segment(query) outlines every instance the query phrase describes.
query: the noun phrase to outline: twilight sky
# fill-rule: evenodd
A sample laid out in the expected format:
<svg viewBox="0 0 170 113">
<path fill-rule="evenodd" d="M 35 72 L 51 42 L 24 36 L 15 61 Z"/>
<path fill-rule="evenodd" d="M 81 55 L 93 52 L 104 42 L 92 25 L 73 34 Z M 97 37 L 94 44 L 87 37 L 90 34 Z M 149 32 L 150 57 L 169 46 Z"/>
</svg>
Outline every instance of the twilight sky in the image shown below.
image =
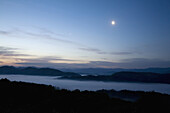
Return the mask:
<svg viewBox="0 0 170 113">
<path fill-rule="evenodd" d="M 56 68 L 94 68 L 98 67 L 105 68 L 136 68 L 159 67 L 170 67 L 170 1 L 168 0 L 0 0 L 0 65 L 29 66 L 49 67 Z M 110 24 L 113 19 L 116 23 L 114 26 Z"/>
</svg>

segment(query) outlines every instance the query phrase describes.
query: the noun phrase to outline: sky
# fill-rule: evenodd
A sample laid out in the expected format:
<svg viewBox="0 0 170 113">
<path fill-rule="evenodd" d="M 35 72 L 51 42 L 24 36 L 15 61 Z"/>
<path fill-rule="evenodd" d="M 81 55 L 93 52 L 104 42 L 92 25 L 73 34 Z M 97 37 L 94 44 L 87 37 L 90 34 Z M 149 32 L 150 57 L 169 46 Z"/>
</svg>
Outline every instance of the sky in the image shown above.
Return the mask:
<svg viewBox="0 0 170 113">
<path fill-rule="evenodd" d="M 27 66 L 62 68 L 137 68 L 160 67 L 170 67 L 170 1 L 168 0 L 0 0 L 0 65 Z M 114 19 L 115 25 L 110 24 Z"/>
</svg>

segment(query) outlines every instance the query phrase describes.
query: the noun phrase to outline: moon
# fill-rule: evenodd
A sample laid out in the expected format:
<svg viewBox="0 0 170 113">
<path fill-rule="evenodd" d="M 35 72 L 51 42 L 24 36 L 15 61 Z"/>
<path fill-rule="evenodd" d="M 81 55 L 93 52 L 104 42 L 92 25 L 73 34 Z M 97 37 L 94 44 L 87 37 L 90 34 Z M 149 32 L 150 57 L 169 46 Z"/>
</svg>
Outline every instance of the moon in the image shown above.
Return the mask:
<svg viewBox="0 0 170 113">
<path fill-rule="evenodd" d="M 114 20 L 112 20 L 111 23 L 113 25 L 115 25 L 116 24 Z"/>
</svg>

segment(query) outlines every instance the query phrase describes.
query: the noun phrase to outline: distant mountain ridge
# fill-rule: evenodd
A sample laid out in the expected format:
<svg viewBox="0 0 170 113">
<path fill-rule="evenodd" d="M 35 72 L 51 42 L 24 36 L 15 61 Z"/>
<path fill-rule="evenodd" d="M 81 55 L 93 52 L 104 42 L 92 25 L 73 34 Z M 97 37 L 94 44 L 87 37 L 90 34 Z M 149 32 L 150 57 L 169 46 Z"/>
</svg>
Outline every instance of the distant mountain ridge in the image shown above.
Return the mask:
<svg viewBox="0 0 170 113">
<path fill-rule="evenodd" d="M 110 76 L 103 76 L 105 75 L 95 76 L 91 75 L 85 76 L 80 76 L 72 77 L 74 76 L 66 77 L 62 77 L 59 79 L 70 79 L 74 80 L 91 81 L 96 81 L 113 82 L 135 82 L 152 83 L 163 83 L 170 84 L 170 74 L 163 74 L 148 72 L 119 72 L 115 73 Z"/>
<path fill-rule="evenodd" d="M 110 75 L 114 73 L 125 71 L 134 72 L 148 72 L 159 73 L 163 74 L 168 73 L 170 73 L 170 67 L 165 68 L 161 68 L 157 67 L 159 68 L 153 68 L 137 69 L 131 69 L 115 68 L 116 69 L 108 68 L 88 68 L 72 69 L 60 69 L 63 71 L 76 72 L 74 73 L 85 74 L 100 75 Z"/>
<path fill-rule="evenodd" d="M 88 80 L 95 81 L 99 81 L 110 82 L 114 81 L 121 82 L 136 82 L 153 83 L 163 83 L 170 84 L 170 73 L 163 74 L 159 73 L 147 72 L 134 72 L 126 71 L 118 72 L 114 73 L 109 76 L 103 75 L 98 76 L 92 75 L 82 76 L 79 74 L 72 72 L 65 72 L 55 69 L 49 68 L 45 68 L 27 67 L 21 67 L 7 66 L 3 66 L 1 67 L 0 68 L 0 75 L 4 74 L 27 75 L 32 75 L 49 76 L 62 76 L 62 77 L 58 79 L 70 79 L 75 80 L 90 81 Z"/>
<path fill-rule="evenodd" d="M 44 68 L 28 67 L 21 67 L 7 66 L 3 66 L 1 67 L 0 68 L 0 74 L 16 74 L 31 75 L 37 75 L 52 76 L 80 76 L 79 74 L 72 72 L 63 72 L 59 70 L 50 68 Z"/>
</svg>

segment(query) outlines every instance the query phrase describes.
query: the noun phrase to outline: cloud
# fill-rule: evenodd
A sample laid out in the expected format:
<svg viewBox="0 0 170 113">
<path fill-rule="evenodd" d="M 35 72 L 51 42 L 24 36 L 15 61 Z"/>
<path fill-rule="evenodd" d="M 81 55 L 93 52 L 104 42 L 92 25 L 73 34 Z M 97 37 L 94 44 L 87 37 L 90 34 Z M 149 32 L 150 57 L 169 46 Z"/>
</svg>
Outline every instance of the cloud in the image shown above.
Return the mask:
<svg viewBox="0 0 170 113">
<path fill-rule="evenodd" d="M 99 54 L 107 54 L 107 53 L 95 48 L 83 47 L 79 48 L 79 49 L 84 51 L 93 52 Z"/>
<path fill-rule="evenodd" d="M 129 52 L 111 52 L 111 53 L 100 50 L 100 49 L 88 47 L 82 44 L 72 41 L 59 38 L 55 37 L 56 36 L 65 36 L 62 34 L 58 34 L 49 30 L 44 28 L 39 28 L 38 26 L 38 29 L 42 32 L 44 33 L 35 33 L 22 30 L 17 28 L 10 31 L 0 31 L 0 34 L 7 35 L 11 35 L 17 33 L 21 33 L 32 37 L 33 38 L 43 38 L 59 42 L 70 44 L 75 45 L 80 47 L 79 49 L 83 51 L 93 52 L 97 54 L 104 54 L 119 55 L 128 55 L 133 53 Z"/>
<path fill-rule="evenodd" d="M 135 54 L 132 52 L 112 52 L 109 54 L 116 55 L 126 55 Z"/>
<path fill-rule="evenodd" d="M 85 51 L 97 52 L 101 52 L 101 50 L 92 48 L 78 48 Z"/>
<path fill-rule="evenodd" d="M 57 41 L 61 42 L 66 43 L 77 45 L 81 45 L 81 44 L 68 40 L 66 40 L 54 37 L 48 34 L 40 34 L 28 32 L 23 31 L 25 32 L 22 33 L 26 33 L 25 34 L 30 36 L 37 37 L 45 38 L 51 40 Z"/>
<path fill-rule="evenodd" d="M 17 48 L 12 48 L 8 47 L 0 46 L 0 50 L 17 50 Z"/>
<path fill-rule="evenodd" d="M 42 33 L 37 33 L 25 31 L 20 29 L 16 28 L 10 31 L 0 31 L 0 34 L 7 35 L 11 35 L 17 33 L 15 34 L 20 33 L 33 37 L 31 38 L 43 38 L 48 39 L 54 41 L 65 43 L 75 45 L 80 47 L 79 49 L 83 51 L 93 52 L 97 54 L 102 54 L 117 55 L 129 55 L 134 53 L 130 52 L 106 52 L 99 49 L 95 48 L 88 47 L 82 44 L 72 41 L 59 38 L 56 37 L 59 36 L 63 37 L 65 35 L 61 34 L 58 34 L 47 29 L 43 28 L 35 27 L 38 28 L 41 32 Z"/>
<path fill-rule="evenodd" d="M 16 63 L 14 64 L 19 64 L 21 66 L 29 66 L 44 67 L 49 67 L 58 69 L 63 68 L 88 68 L 89 67 L 88 64 L 80 64 L 82 63 L 78 64 L 72 63 L 73 64 L 65 63 L 48 63 L 38 62 L 40 63 L 36 62 L 38 63 L 32 62 L 27 62 L 25 63 Z"/>
<path fill-rule="evenodd" d="M 25 54 L 21 54 L 16 52 L 16 50 L 19 50 L 16 48 L 12 48 L 8 47 L 0 46 L 0 56 L 30 56 L 32 55 Z"/>
<path fill-rule="evenodd" d="M 132 58 L 130 59 L 124 59 L 120 62 L 119 63 L 115 63 L 115 65 L 121 68 L 141 68 L 156 67 L 170 67 L 170 61 L 166 61 L 161 59 L 153 59 L 139 58 Z"/>
<path fill-rule="evenodd" d="M 0 34 L 3 35 L 10 35 L 11 33 L 12 32 L 6 31 L 4 31 L 0 30 Z"/>
<path fill-rule="evenodd" d="M 83 46 L 85 45 L 72 41 L 59 38 L 57 38 L 57 36 L 61 36 L 59 37 L 64 36 L 62 34 L 58 34 L 53 32 L 49 30 L 44 30 L 46 29 L 42 30 L 45 32 L 41 33 L 37 33 L 25 31 L 17 28 L 14 28 L 16 29 L 6 31 L 2 31 L 1 29 L 0 34 L 1 35 L 10 35 L 8 36 L 16 35 L 18 33 L 24 34 L 32 37 L 29 38 L 36 38 L 34 37 L 39 38 L 43 38 L 51 40 L 60 42 L 64 43 L 71 44 L 79 46 Z M 53 36 L 54 33 L 56 36 Z"/>
<path fill-rule="evenodd" d="M 67 59 L 57 58 L 53 60 L 60 61 L 79 61 L 81 60 L 77 60 Z"/>
<path fill-rule="evenodd" d="M 68 59 L 55 56 L 48 56 L 44 57 L 36 56 L 26 54 L 22 54 L 15 52 L 20 49 L 16 48 L 12 48 L 8 47 L 0 46 L 0 60 L 3 61 L 3 65 L 6 64 L 20 64 L 25 65 L 40 66 L 37 64 L 45 65 L 43 66 L 48 66 L 48 64 L 52 65 L 58 63 L 67 63 L 65 64 L 74 63 L 79 63 L 83 61 L 80 60 Z M 22 57 L 24 56 L 29 56 L 27 57 Z"/>
<path fill-rule="evenodd" d="M 25 62 L 32 63 L 50 63 L 50 61 L 79 61 L 79 60 L 65 59 L 60 57 L 52 56 L 48 56 L 44 57 L 40 57 L 29 59 L 19 59 Z"/>
<path fill-rule="evenodd" d="M 50 56 L 42 57 L 34 56 L 34 58 L 19 58 L 14 56 L 29 56 L 31 55 L 17 53 L 16 50 L 18 50 L 18 48 L 13 48 L 0 46 L 0 56 L 4 56 L 6 59 L 11 58 L 15 60 L 15 64 L 18 64 L 22 66 L 33 66 L 44 67 L 63 68 L 99 68 L 97 67 L 104 68 L 138 68 L 157 67 L 170 67 L 170 61 L 166 61 L 158 59 L 150 59 L 140 58 L 124 59 L 119 62 L 101 61 L 91 61 L 83 63 L 82 62 L 84 61 L 69 59 L 67 59 L 55 56 Z M 100 50 L 96 49 L 90 49 L 82 48 L 83 50 L 87 50 L 97 52 L 101 52 Z M 123 54 L 130 54 L 128 53 L 120 53 Z M 2 62 L 3 60 L 1 62 L 1 63 L 5 63 L 6 62 Z M 0 58 L 2 59 L 2 57 Z"/>
<path fill-rule="evenodd" d="M 58 36 L 66 37 L 68 35 L 60 33 L 56 33 L 46 28 L 41 27 L 37 27 L 33 26 L 33 28 L 35 28 L 44 33 L 48 34 L 52 34 Z"/>
<path fill-rule="evenodd" d="M 50 59 L 51 58 L 48 59 L 44 58 L 46 59 L 42 58 L 38 59 L 39 58 L 36 59 L 23 59 L 24 62 L 21 62 L 15 63 L 16 65 L 25 66 L 29 66 L 44 67 L 59 68 L 74 68 L 83 67 L 81 68 L 86 67 L 87 67 L 86 64 L 81 63 L 77 64 L 79 63 L 52 63 L 49 61 L 54 59 Z M 54 60 L 63 61 L 71 61 L 68 59 L 55 59 Z"/>
<path fill-rule="evenodd" d="M 127 51 L 119 52 L 105 52 L 99 49 L 86 47 L 87 48 L 83 47 L 85 48 L 78 48 L 81 50 L 85 51 L 94 52 L 98 54 L 103 54 L 116 55 L 126 55 L 135 54 L 132 52 L 125 52 Z"/>
<path fill-rule="evenodd" d="M 36 61 L 20 63 L 16 63 L 16 64 L 20 64 L 22 66 L 30 66 L 45 67 L 60 68 L 140 68 L 157 67 L 170 67 L 170 61 L 166 61 L 158 59 L 152 59 L 138 58 L 134 58 L 132 59 L 125 59 L 120 62 L 116 62 L 102 61 L 91 61 L 87 63 L 52 63 L 45 61 L 47 62 Z"/>
<path fill-rule="evenodd" d="M 0 55 L 5 56 L 32 56 L 27 54 L 22 54 L 16 53 L 13 51 L 0 51 Z"/>
<path fill-rule="evenodd" d="M 6 56 L 10 56 L 10 55 L 14 54 L 14 50 L 16 50 L 16 48 L 12 48 L 0 46 L 0 55 Z"/>
<path fill-rule="evenodd" d="M 92 52 L 99 54 L 108 54 L 108 53 L 103 51 L 99 49 L 87 47 L 82 47 L 78 49 L 85 51 Z"/>
</svg>

